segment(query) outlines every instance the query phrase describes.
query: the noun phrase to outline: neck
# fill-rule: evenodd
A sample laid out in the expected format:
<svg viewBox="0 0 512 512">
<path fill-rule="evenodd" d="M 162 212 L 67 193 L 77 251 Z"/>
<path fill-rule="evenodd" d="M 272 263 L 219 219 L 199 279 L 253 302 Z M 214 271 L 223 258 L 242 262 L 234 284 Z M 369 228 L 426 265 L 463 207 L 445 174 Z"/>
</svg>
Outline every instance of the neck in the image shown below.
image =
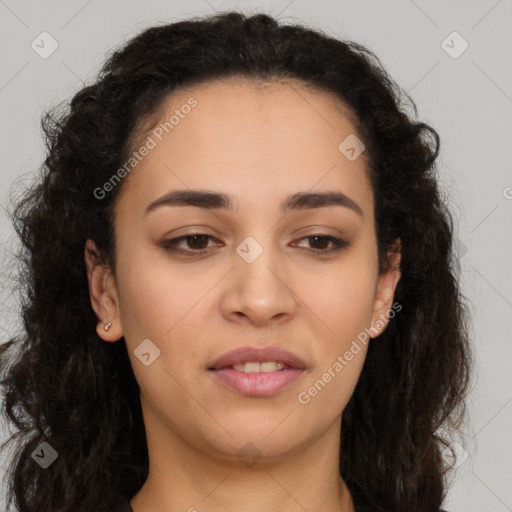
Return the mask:
<svg viewBox="0 0 512 512">
<path fill-rule="evenodd" d="M 156 510 L 164 512 L 182 511 L 193 512 L 232 512 L 242 510 L 246 512 L 264 512 L 268 511 L 297 512 L 320 510 L 327 512 L 354 512 L 354 506 L 349 491 L 339 473 L 339 436 L 341 420 L 337 422 L 323 435 L 307 446 L 297 447 L 292 451 L 274 456 L 262 456 L 254 446 L 251 458 L 251 445 L 247 445 L 248 457 L 217 456 L 189 445 L 172 433 L 154 418 L 146 429 L 150 462 L 148 478 L 138 493 L 132 498 L 131 503 L 134 512 L 148 512 Z"/>
</svg>

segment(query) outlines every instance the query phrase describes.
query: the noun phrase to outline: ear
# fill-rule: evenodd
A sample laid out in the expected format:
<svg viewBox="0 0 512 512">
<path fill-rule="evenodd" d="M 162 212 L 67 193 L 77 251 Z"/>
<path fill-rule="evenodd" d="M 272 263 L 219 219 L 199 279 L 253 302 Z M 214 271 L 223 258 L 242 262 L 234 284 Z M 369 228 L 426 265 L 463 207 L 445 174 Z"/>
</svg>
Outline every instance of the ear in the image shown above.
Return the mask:
<svg viewBox="0 0 512 512">
<path fill-rule="evenodd" d="M 401 240 L 397 239 L 388 252 L 388 267 L 386 271 L 379 276 L 375 297 L 372 318 L 372 327 L 368 330 L 372 333 L 371 338 L 376 338 L 384 331 L 389 321 L 391 311 L 396 287 L 401 276 L 400 268 L 401 252 Z"/>
<path fill-rule="evenodd" d="M 104 263 L 100 256 L 100 253 L 95 243 L 91 240 L 86 240 L 84 255 L 86 265 L 89 288 L 89 293 L 92 307 L 98 317 L 97 334 L 105 341 L 110 342 L 114 342 L 121 338 L 123 334 L 119 313 L 119 304 L 114 275 L 110 267 Z M 107 331 L 104 327 L 110 323 L 111 324 Z"/>
</svg>

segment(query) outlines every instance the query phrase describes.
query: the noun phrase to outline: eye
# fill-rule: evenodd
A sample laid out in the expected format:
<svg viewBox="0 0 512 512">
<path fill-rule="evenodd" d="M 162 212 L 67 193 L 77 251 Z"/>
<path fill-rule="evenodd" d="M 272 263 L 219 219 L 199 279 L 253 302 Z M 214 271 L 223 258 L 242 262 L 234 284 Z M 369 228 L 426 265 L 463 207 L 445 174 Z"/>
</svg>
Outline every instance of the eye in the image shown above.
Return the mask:
<svg viewBox="0 0 512 512">
<path fill-rule="evenodd" d="M 313 234 L 300 240 L 301 242 L 305 240 L 313 241 L 313 245 L 320 246 L 322 247 L 319 249 L 312 249 L 311 252 L 318 255 L 334 253 L 350 245 L 350 243 L 336 237 L 330 235 L 320 234 Z M 334 246 L 328 249 L 323 248 L 330 243 Z"/>
<path fill-rule="evenodd" d="M 182 236 L 174 239 L 163 241 L 160 245 L 165 249 L 172 252 L 193 253 L 200 254 L 209 251 L 206 248 L 209 240 L 216 240 L 212 236 L 199 233 L 195 233 Z M 189 249 L 185 249 L 179 245 L 183 242 L 186 243 Z"/>
</svg>

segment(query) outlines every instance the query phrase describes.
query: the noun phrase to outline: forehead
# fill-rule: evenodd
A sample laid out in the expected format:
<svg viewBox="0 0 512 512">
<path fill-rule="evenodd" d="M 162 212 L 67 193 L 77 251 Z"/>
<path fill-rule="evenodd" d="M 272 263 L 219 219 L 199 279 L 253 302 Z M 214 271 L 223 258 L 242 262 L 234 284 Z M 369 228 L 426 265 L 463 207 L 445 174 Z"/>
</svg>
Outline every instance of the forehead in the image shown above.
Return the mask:
<svg viewBox="0 0 512 512">
<path fill-rule="evenodd" d="M 164 99 L 156 116 L 144 123 L 138 135 L 134 150 L 151 141 L 152 148 L 129 177 L 133 182 L 133 190 L 151 195 L 173 188 L 197 188 L 219 190 L 235 196 L 249 197 L 260 190 L 260 200 L 268 192 L 282 191 L 282 195 L 313 189 L 341 188 L 365 202 L 364 193 L 371 193 L 367 172 L 367 155 L 363 152 L 360 157 L 351 162 L 340 149 L 340 144 L 349 137 L 358 137 L 351 110 L 335 96 L 306 85 L 298 80 L 259 81 L 243 78 L 234 78 L 203 83 L 178 89 Z"/>
</svg>

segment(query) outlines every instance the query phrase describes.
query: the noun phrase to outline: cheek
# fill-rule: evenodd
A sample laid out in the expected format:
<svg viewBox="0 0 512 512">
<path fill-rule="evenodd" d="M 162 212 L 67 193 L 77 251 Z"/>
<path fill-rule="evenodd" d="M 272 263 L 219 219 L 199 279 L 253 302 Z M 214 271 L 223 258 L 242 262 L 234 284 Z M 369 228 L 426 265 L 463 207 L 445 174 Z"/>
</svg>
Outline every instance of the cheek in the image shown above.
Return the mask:
<svg viewBox="0 0 512 512">
<path fill-rule="evenodd" d="M 119 273 L 123 280 L 119 295 L 121 321 L 131 363 L 135 376 L 145 400 L 155 409 L 160 409 L 167 417 L 167 421 L 173 424 L 176 411 L 187 408 L 188 394 L 183 390 L 193 389 L 194 381 L 190 371 L 190 361 L 198 361 L 201 355 L 200 347 L 195 341 L 201 338 L 201 333 L 205 325 L 205 319 L 198 317 L 204 315 L 202 298 L 211 286 L 206 287 L 205 278 L 196 274 L 195 281 L 183 272 L 170 272 L 153 264 L 137 267 L 144 270 L 137 271 L 135 256 L 128 266 L 119 265 Z M 139 347 L 145 346 L 149 352 L 150 364 L 146 365 L 140 357 L 143 352 Z"/>
<path fill-rule="evenodd" d="M 322 383 L 326 384 L 330 391 L 323 394 L 325 398 L 340 400 L 344 403 L 349 397 L 356 383 L 363 365 L 369 340 L 367 331 L 370 326 L 373 308 L 373 287 L 371 278 L 365 283 L 359 278 L 356 285 L 352 285 L 344 279 L 323 284 L 318 281 L 315 288 L 307 297 L 314 314 L 309 314 L 311 321 L 317 323 L 314 329 L 309 329 L 315 338 L 310 341 L 314 347 L 315 363 L 308 381 L 308 386 L 321 379 L 319 391 L 323 391 Z"/>
<path fill-rule="evenodd" d="M 317 323 L 317 332 L 322 333 L 318 340 L 325 339 L 329 340 L 329 346 L 340 350 L 363 330 L 371 325 L 378 275 L 373 262 L 369 259 L 365 259 L 365 255 L 354 254 L 336 264 L 317 267 L 316 272 L 306 273 L 297 278 L 296 285 L 297 294 L 303 303 L 304 311 L 302 316 L 307 315 Z"/>
<path fill-rule="evenodd" d="M 356 385 L 363 367 L 369 342 L 368 330 L 371 325 L 376 285 L 378 280 L 376 258 L 369 251 L 364 254 L 356 252 L 340 264 L 316 273 L 314 278 L 309 278 L 309 286 L 302 280 L 301 296 L 312 313 L 308 313 L 312 321 L 316 322 L 314 339 L 310 342 L 315 345 L 315 363 L 310 374 L 301 387 L 298 402 L 307 407 L 309 413 L 325 414 L 326 406 L 330 412 L 327 416 L 332 420 L 336 415 L 341 413 L 350 398 Z"/>
<path fill-rule="evenodd" d="M 208 291 L 214 288 L 220 278 L 217 272 L 208 271 L 207 263 L 200 269 L 198 265 L 171 265 L 163 258 L 159 258 L 134 250 L 129 260 L 119 261 L 118 272 L 120 285 L 118 289 L 121 323 L 134 370 L 143 387 L 154 380 L 159 387 L 164 380 L 166 389 L 170 391 L 173 387 L 173 381 L 168 373 L 162 372 L 164 367 L 173 375 L 180 375 L 180 381 L 187 378 L 187 369 L 190 365 L 190 361 L 197 361 L 204 358 L 199 340 L 204 339 L 206 327 L 211 320 L 211 311 L 205 309 L 212 306 Z M 155 365 L 143 366 L 137 359 L 137 347 L 147 338 L 156 346 L 158 355 Z"/>
<path fill-rule="evenodd" d="M 347 347 L 351 355 L 350 360 L 346 360 L 346 351 L 327 359 L 324 365 L 318 365 L 305 381 L 298 391 L 296 399 L 297 403 L 296 407 L 301 416 L 301 428 L 316 431 L 321 434 L 327 426 L 332 424 L 340 418 L 353 393 L 358 381 L 364 364 L 367 348 L 364 344 L 360 344 L 358 349 Z"/>
<path fill-rule="evenodd" d="M 136 337 L 153 337 L 157 340 L 161 340 L 174 329 L 185 316 L 191 312 L 207 289 L 208 278 L 201 277 L 201 272 L 191 272 L 187 269 L 172 266 L 161 257 L 155 257 L 154 251 L 139 251 L 135 250 L 126 253 L 131 255 L 129 259 L 120 260 L 118 265 L 120 314 L 123 327 L 129 336 Z"/>
<path fill-rule="evenodd" d="M 327 279 L 323 280 L 317 274 L 314 285 L 304 286 L 301 296 L 305 304 L 325 322 L 325 327 L 330 328 L 332 334 L 335 335 L 345 331 L 350 330 L 350 326 L 356 326 L 370 319 L 373 306 L 375 283 L 373 279 L 368 276 L 350 274 L 340 271 L 337 277 L 333 278 L 332 274 Z"/>
<path fill-rule="evenodd" d="M 309 317 L 318 323 L 311 344 L 315 346 L 314 354 L 315 358 L 311 372 L 303 382 L 297 396 L 298 407 L 302 408 L 305 421 L 311 429 L 322 428 L 336 420 L 341 414 L 351 397 L 359 379 L 365 360 L 369 342 L 368 329 L 371 324 L 376 283 L 378 278 L 373 262 L 369 257 L 366 261 L 363 255 L 358 259 L 355 254 L 353 259 L 330 269 L 316 276 L 308 288 L 304 287 L 302 292 L 307 304 L 314 314 Z M 316 424 L 314 418 L 322 418 L 321 425 Z"/>
</svg>

